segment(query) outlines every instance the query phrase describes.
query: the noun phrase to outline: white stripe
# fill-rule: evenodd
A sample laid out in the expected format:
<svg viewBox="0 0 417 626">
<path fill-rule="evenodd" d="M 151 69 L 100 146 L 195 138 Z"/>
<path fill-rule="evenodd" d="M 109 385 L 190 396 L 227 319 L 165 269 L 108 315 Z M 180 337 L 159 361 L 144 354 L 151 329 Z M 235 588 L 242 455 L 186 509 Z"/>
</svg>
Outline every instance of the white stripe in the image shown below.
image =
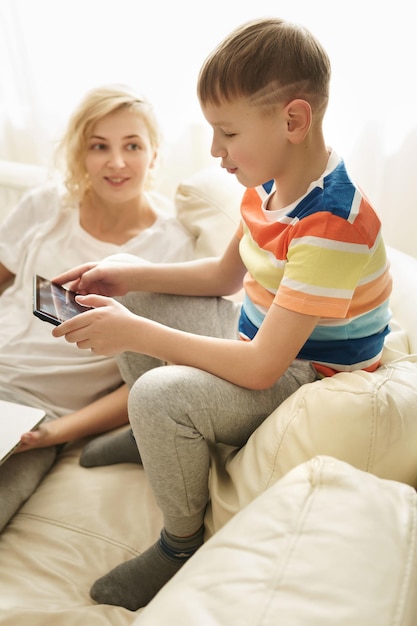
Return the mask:
<svg viewBox="0 0 417 626">
<path fill-rule="evenodd" d="M 280 283 L 290 289 L 301 293 L 334 299 L 334 298 L 351 299 L 353 290 L 343 289 L 336 289 L 332 287 L 322 287 L 315 285 L 308 285 L 305 283 L 291 279 L 285 276 Z"/>
<path fill-rule="evenodd" d="M 349 215 L 348 221 L 349 223 L 353 223 L 358 215 L 359 213 L 360 204 L 362 200 L 362 195 L 358 192 L 360 191 L 356 190 Z"/>
<path fill-rule="evenodd" d="M 263 202 L 270 196 L 272 192 L 275 188 L 275 184 L 273 184 L 273 187 L 272 187 L 270 192 L 268 193 L 265 188 L 261 185 L 257 187 L 256 186 L 256 191 Z"/>
<path fill-rule="evenodd" d="M 346 365 L 331 363 L 316 360 L 312 362 L 337 370 L 343 372 L 348 372 L 358 370 L 363 370 L 370 367 L 376 363 L 381 360 L 382 350 L 379 354 L 368 360 L 357 363 L 353 365 Z"/>
<path fill-rule="evenodd" d="M 292 240 L 289 249 L 297 245 L 310 245 L 316 247 L 337 251 L 361 254 L 369 254 L 369 247 L 365 244 L 359 244 L 337 241 L 325 238 L 322 238 L 314 236 L 304 236 L 306 237 L 295 238 Z"/>
<path fill-rule="evenodd" d="M 365 285 L 375 280 L 384 274 L 387 269 L 387 265 L 385 265 L 379 270 L 368 276 L 363 277 L 358 283 L 358 287 L 359 286 Z"/>
</svg>

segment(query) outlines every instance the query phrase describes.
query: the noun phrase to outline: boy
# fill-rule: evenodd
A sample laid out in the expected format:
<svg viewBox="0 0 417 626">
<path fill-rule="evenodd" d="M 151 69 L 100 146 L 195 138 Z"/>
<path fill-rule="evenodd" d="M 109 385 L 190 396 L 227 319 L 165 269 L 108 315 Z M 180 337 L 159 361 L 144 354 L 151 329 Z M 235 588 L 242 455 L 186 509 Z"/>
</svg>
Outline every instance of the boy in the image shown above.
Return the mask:
<svg viewBox="0 0 417 626">
<path fill-rule="evenodd" d="M 96 308 L 54 329 L 53 334 L 99 354 L 116 355 L 124 379 L 130 387 L 129 417 L 143 463 L 165 520 L 159 541 L 141 555 L 120 565 L 95 583 L 90 593 L 97 602 L 120 605 L 134 611 L 147 603 L 203 542 L 204 514 L 208 499 L 209 441 L 241 446 L 269 414 L 299 386 L 334 372 L 378 368 L 389 319 L 388 300 L 391 284 L 379 220 L 370 205 L 349 180 L 342 161 L 324 142 L 322 122 L 328 101 L 330 66 L 326 52 L 307 30 L 279 19 L 262 19 L 237 28 L 206 60 L 199 75 L 198 94 L 203 113 L 213 130 L 212 154 L 248 188 L 241 203 L 242 224 L 221 258 L 172 265 L 135 267 L 91 264 L 79 267 L 55 279 L 86 295 L 78 301 Z M 246 290 L 243 306 L 219 297 L 238 291 L 243 284 Z M 102 296 L 125 296 L 123 304 Z M 158 368 L 165 361 L 174 365 Z"/>
</svg>

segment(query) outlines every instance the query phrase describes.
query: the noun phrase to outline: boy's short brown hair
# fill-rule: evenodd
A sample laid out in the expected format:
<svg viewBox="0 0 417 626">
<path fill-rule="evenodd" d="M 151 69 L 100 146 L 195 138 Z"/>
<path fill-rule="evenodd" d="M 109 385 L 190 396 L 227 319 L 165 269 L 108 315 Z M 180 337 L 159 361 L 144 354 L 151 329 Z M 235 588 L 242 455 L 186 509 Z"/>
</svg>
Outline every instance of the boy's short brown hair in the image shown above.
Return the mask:
<svg viewBox="0 0 417 626">
<path fill-rule="evenodd" d="M 306 100 L 318 116 L 323 115 L 328 103 L 331 68 L 328 55 L 316 38 L 305 27 L 277 18 L 266 18 L 249 22 L 236 29 L 218 45 L 216 49 L 207 57 L 200 71 L 197 89 L 198 96 L 201 103 L 212 103 L 216 105 L 242 97 L 246 98 L 255 105 L 265 107 L 266 112 L 276 105 L 297 98 Z"/>
</svg>

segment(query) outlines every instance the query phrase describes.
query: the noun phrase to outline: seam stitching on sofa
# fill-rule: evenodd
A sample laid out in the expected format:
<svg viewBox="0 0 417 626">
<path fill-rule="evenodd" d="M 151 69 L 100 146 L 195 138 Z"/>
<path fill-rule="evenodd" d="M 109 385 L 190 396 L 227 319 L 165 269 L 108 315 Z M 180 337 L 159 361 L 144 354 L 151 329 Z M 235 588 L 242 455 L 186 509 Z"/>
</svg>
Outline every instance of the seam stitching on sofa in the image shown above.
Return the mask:
<svg viewBox="0 0 417 626">
<path fill-rule="evenodd" d="M 373 464 L 375 449 L 377 433 L 377 425 L 379 413 L 378 400 L 378 384 L 374 384 L 371 394 L 371 399 L 372 415 L 371 424 L 370 441 L 367 464 L 367 471 L 371 473 L 371 468 Z"/>
<path fill-rule="evenodd" d="M 308 493 L 293 525 L 291 532 L 287 533 L 287 544 L 284 549 L 283 562 L 278 561 L 279 565 L 274 576 L 269 585 L 269 595 L 260 614 L 259 624 L 263 623 L 263 618 L 270 614 L 270 608 L 273 596 L 277 596 L 282 590 L 284 580 L 288 573 L 289 564 L 298 545 L 302 536 L 307 520 L 318 494 L 321 490 L 323 485 L 323 467 L 320 462 L 319 467 L 312 470 L 309 477 L 309 484 L 310 488 Z"/>
<path fill-rule="evenodd" d="M 409 497 L 410 503 L 410 507 L 413 513 L 412 517 L 412 521 L 409 528 L 410 533 L 409 542 L 409 548 L 407 551 L 405 559 L 403 576 L 401 577 L 402 583 L 400 590 L 397 607 L 394 615 L 393 626 L 400 626 L 403 622 L 408 599 L 410 595 L 414 593 L 414 591 L 410 584 L 412 581 L 412 569 L 416 551 L 416 537 L 417 521 L 415 501 L 415 495 L 414 493 Z"/>
<path fill-rule="evenodd" d="M 305 402 L 305 395 L 308 389 L 313 383 L 309 383 L 304 386 L 302 393 L 299 388 L 300 396 L 301 396 L 298 404 L 296 412 L 293 414 L 292 418 L 288 420 L 279 438 L 279 441 L 275 449 L 275 453 L 273 459 L 273 463 L 270 469 L 269 476 L 265 478 L 264 490 L 276 482 L 280 477 L 276 477 L 276 468 L 278 464 L 277 460 L 282 446 L 288 430 L 295 420 L 297 419 L 302 407 L 304 408 Z"/>
<path fill-rule="evenodd" d="M 19 515 L 26 518 L 39 521 L 40 522 L 52 526 L 58 527 L 75 532 L 81 535 L 89 536 L 93 538 L 98 539 L 104 542 L 127 550 L 136 556 L 140 554 L 140 552 L 132 546 L 116 540 L 97 532 L 88 530 L 78 526 L 49 518 L 44 517 L 44 516 L 21 512 Z"/>
<path fill-rule="evenodd" d="M 385 376 L 374 381 L 373 388 L 371 392 L 372 417 L 371 428 L 371 435 L 367 466 L 367 471 L 371 473 L 374 462 L 374 456 L 376 444 L 376 440 L 378 435 L 378 425 L 380 414 L 378 398 L 379 398 L 380 390 L 393 378 L 393 370 L 389 368 L 385 368 Z"/>
</svg>

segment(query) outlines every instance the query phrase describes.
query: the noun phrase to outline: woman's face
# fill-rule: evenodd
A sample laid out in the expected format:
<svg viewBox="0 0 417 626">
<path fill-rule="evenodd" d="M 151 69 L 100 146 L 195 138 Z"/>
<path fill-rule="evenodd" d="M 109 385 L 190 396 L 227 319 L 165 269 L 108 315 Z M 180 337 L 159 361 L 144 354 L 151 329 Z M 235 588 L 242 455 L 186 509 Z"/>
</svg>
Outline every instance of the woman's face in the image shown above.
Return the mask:
<svg viewBox="0 0 417 626">
<path fill-rule="evenodd" d="M 154 165 L 156 153 L 152 145 L 147 127 L 141 115 L 131 110 L 121 110 L 104 117 L 95 124 L 87 141 L 85 164 L 93 192 L 105 201 L 118 203 L 133 200 L 142 194 L 144 190 L 149 171 Z"/>
</svg>

